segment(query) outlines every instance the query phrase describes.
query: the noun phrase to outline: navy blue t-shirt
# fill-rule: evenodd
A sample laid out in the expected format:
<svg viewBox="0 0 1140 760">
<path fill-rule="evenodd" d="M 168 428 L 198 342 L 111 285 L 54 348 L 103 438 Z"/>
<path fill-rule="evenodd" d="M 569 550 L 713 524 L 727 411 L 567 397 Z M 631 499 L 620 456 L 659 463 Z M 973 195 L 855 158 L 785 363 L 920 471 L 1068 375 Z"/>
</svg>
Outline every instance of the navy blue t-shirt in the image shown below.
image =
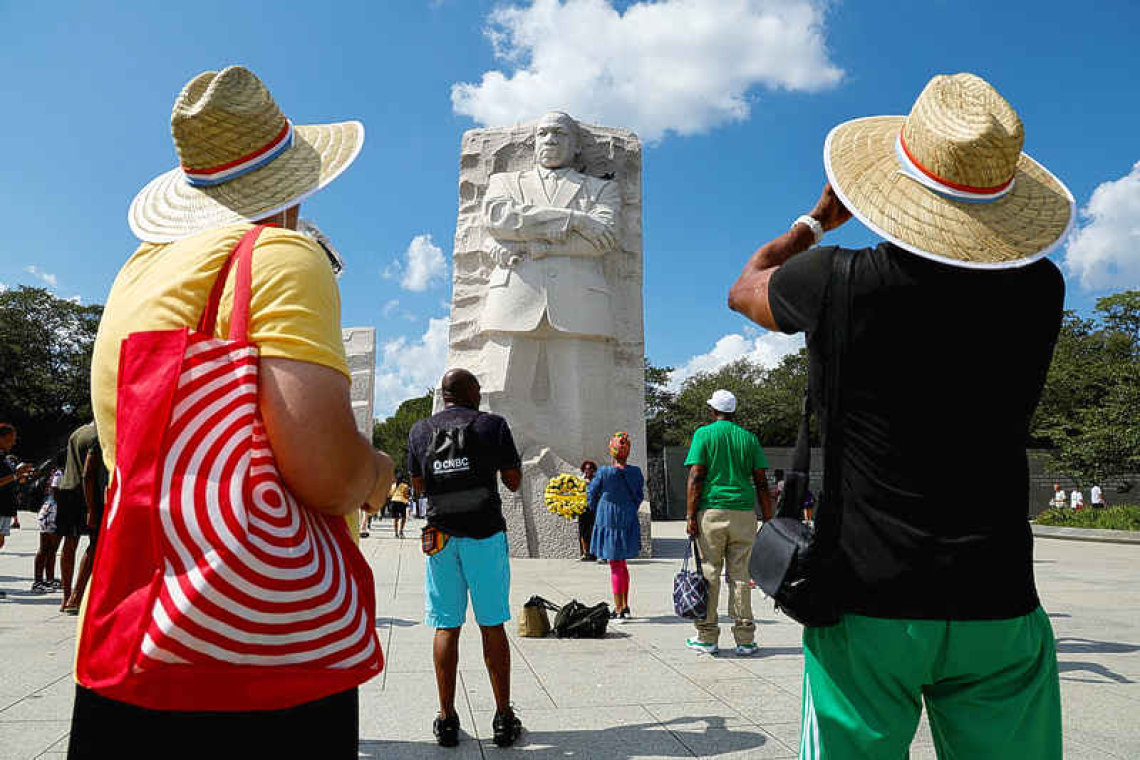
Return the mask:
<svg viewBox="0 0 1140 760">
<path fill-rule="evenodd" d="M 843 575 L 845 611 L 876 617 L 935 619 L 1004 619 L 1027 614 L 1038 606 L 1032 566 L 1032 537 L 1028 522 L 1027 433 L 1045 381 L 1062 318 L 1064 283 L 1058 268 L 1046 258 L 1020 268 L 993 270 L 968 269 L 925 259 L 888 243 L 854 252 L 851 274 L 852 302 L 842 380 L 844 440 L 839 544 L 851 571 Z M 823 304 L 836 247 L 815 248 L 789 259 L 770 279 L 769 299 L 774 320 L 784 333 L 806 332 L 815 409 L 824 409 L 821 391 L 829 330 Z M 825 492 L 820 511 L 833 502 Z"/>
<path fill-rule="evenodd" d="M 13 481 L 0 487 L 0 517 L 14 517 L 17 513 L 17 483 Z M 17 473 L 15 467 L 10 464 L 6 455 L 0 453 L 0 479 Z"/>
<path fill-rule="evenodd" d="M 477 481 L 487 489 L 488 495 L 479 509 L 459 514 L 440 514 L 433 504 L 433 486 L 430 478 L 426 478 L 428 504 L 427 523 L 452 536 L 475 538 L 485 538 L 507 529 L 498 492 L 497 476 L 500 471 L 521 468 L 521 461 L 506 420 L 500 416 L 465 407 L 451 407 L 415 424 L 409 433 L 407 466 L 410 474 L 416 477 L 425 477 L 426 459 L 435 430 L 464 425 L 474 419 L 471 429 L 477 440 L 477 454 L 474 458 L 474 473 Z"/>
</svg>

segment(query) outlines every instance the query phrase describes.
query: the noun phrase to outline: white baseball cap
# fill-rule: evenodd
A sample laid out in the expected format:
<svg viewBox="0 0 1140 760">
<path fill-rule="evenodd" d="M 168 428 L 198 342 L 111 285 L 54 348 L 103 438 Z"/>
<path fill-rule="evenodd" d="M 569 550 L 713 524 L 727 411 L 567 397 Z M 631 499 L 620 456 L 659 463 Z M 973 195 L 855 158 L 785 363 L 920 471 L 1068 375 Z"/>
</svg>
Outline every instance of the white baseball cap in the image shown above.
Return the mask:
<svg viewBox="0 0 1140 760">
<path fill-rule="evenodd" d="M 724 413 L 734 413 L 737 405 L 737 400 L 734 394 L 727 390 L 719 389 L 714 391 L 711 397 L 706 403 L 717 411 Z"/>
</svg>

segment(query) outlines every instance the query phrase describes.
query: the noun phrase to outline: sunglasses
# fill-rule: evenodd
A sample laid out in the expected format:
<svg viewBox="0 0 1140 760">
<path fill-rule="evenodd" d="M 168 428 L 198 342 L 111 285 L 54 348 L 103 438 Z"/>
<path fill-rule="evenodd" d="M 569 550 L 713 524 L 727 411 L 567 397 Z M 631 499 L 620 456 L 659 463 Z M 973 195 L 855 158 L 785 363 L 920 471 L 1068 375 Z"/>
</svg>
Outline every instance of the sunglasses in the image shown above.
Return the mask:
<svg viewBox="0 0 1140 760">
<path fill-rule="evenodd" d="M 344 269 L 344 261 L 329 239 L 311 219 L 299 219 L 297 231 L 313 239 L 325 252 L 335 276 L 339 278 Z"/>
</svg>

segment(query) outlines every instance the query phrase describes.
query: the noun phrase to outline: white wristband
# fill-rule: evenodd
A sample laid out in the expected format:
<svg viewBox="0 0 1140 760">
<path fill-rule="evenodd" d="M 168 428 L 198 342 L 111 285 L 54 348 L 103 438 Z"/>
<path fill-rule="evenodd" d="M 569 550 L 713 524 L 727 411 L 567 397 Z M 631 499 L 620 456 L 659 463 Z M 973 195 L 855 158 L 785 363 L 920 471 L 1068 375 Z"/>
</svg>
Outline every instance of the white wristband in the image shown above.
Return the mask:
<svg viewBox="0 0 1140 760">
<path fill-rule="evenodd" d="M 808 215 L 800 215 L 793 223 L 793 227 L 797 224 L 803 224 L 811 230 L 814 240 L 812 245 L 818 245 L 823 238 L 824 234 L 823 228 L 819 221 Z"/>
</svg>

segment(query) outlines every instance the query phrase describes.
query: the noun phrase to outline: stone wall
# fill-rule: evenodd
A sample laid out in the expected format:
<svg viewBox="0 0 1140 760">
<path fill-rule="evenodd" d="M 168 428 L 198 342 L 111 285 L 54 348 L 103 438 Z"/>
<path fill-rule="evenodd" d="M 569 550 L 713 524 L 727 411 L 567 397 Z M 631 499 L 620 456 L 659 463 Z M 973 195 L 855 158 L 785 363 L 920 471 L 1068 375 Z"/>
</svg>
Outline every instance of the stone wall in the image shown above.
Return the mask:
<svg viewBox="0 0 1140 760">
<path fill-rule="evenodd" d="M 1051 472 L 1047 467 L 1044 450 L 1029 450 L 1030 488 L 1027 516 L 1032 518 L 1048 507 L 1053 491 L 1053 483 L 1059 483 L 1067 493 L 1075 486 L 1081 488 L 1087 506 L 1090 501 L 1089 492 L 1093 483 L 1077 483 L 1068 477 Z M 655 516 L 659 513 L 665 515 L 664 519 L 683 519 L 685 512 L 684 500 L 687 471 L 683 463 L 688 447 L 667 447 L 661 462 L 662 479 L 668 481 L 668 488 L 663 490 L 663 504 L 655 507 Z M 1140 474 L 1100 482 L 1107 505 L 1140 504 Z M 770 465 L 768 472 L 770 484 L 775 485 L 774 469 L 790 470 L 795 450 L 791 447 L 765 447 L 765 453 Z M 813 447 L 811 454 L 810 488 L 817 493 L 822 489 L 823 466 L 822 449 Z M 954 469 L 961 474 L 961 481 L 947 486 L 969 488 L 971 482 L 970 469 L 986 466 L 983 462 L 971 463 L 966 451 L 963 465 Z M 1137 484 L 1128 488 L 1128 482 Z"/>
<path fill-rule="evenodd" d="M 342 329 L 342 337 L 348 362 L 351 379 L 351 399 L 354 416 L 358 430 L 371 441 L 373 426 L 374 391 L 376 363 L 376 329 L 369 327 L 350 327 Z"/>
</svg>

